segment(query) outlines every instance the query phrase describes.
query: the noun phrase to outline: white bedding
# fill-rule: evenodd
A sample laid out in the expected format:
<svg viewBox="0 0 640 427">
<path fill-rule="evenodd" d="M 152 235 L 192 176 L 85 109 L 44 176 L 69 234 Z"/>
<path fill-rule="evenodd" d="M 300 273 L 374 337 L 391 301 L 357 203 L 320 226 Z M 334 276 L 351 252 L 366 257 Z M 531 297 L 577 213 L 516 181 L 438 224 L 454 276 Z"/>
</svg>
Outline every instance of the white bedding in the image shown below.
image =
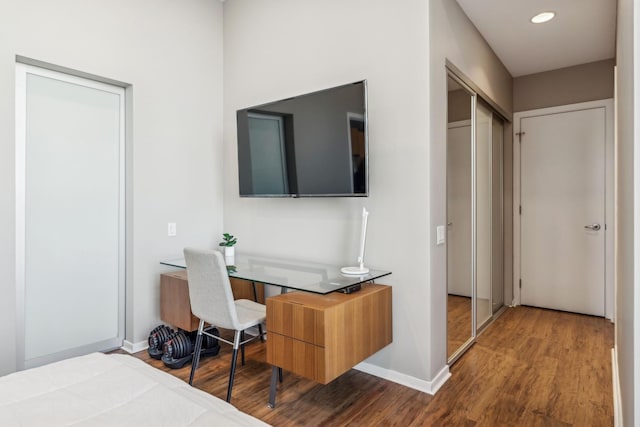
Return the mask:
<svg viewBox="0 0 640 427">
<path fill-rule="evenodd" d="M 44 366 L 0 377 L 0 426 L 151 426 L 155 427 L 208 426 L 267 426 L 263 422 L 239 411 L 228 403 L 193 387 L 181 380 L 129 355 L 93 353 L 89 355 L 70 359 Z"/>
</svg>

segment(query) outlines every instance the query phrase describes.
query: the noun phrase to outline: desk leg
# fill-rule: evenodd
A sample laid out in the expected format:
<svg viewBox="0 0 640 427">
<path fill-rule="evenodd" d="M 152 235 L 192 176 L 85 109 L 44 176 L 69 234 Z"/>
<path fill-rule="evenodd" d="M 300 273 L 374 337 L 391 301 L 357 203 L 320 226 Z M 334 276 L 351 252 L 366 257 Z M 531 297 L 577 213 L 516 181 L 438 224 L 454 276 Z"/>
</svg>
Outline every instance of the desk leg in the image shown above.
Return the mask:
<svg viewBox="0 0 640 427">
<path fill-rule="evenodd" d="M 281 369 L 275 366 L 272 366 L 272 372 L 270 385 L 269 398 L 268 406 L 273 409 L 275 407 L 276 391 L 279 374 L 281 375 Z"/>
<path fill-rule="evenodd" d="M 288 288 L 284 287 L 281 287 L 281 294 L 286 294 L 288 292 Z"/>
</svg>

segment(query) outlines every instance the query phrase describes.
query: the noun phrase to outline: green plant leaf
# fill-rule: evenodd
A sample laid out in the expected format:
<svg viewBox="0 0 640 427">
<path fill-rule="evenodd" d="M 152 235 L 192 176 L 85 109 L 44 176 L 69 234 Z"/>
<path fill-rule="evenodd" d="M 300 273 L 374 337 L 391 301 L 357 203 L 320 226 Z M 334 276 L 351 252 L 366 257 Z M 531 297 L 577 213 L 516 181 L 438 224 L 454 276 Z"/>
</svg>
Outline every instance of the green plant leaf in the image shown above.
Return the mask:
<svg viewBox="0 0 640 427">
<path fill-rule="evenodd" d="M 219 246 L 231 247 L 235 245 L 237 242 L 237 238 L 236 238 L 232 235 L 228 233 L 223 233 L 223 241 L 219 243 Z"/>
</svg>

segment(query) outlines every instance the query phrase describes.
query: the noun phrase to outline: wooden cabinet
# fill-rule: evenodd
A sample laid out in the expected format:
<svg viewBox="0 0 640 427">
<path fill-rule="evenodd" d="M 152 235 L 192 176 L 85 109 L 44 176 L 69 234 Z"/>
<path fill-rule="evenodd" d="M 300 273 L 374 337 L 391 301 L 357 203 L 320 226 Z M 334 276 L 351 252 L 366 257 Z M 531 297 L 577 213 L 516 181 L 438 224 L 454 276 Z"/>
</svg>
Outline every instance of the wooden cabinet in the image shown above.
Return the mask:
<svg viewBox="0 0 640 427">
<path fill-rule="evenodd" d="M 323 295 L 300 292 L 293 292 L 267 298 L 267 363 L 323 384 L 328 383 L 368 357 L 392 342 L 392 294 L 390 286 L 375 284 L 365 284 L 360 291 L 350 294 L 334 293 Z"/>
<path fill-rule="evenodd" d="M 169 273 L 161 274 L 160 289 L 160 316 L 163 321 L 175 327 L 188 331 L 193 331 L 198 329 L 199 321 L 191 312 L 188 289 L 186 270 Z"/>
<path fill-rule="evenodd" d="M 160 282 L 160 316 L 163 321 L 175 327 L 188 331 L 194 331 L 198 329 L 199 321 L 191 312 L 188 288 L 187 274 L 187 270 L 179 270 L 174 272 L 162 274 Z M 235 299 L 247 299 L 254 300 L 254 295 L 252 283 L 248 281 L 232 278 L 230 278 L 233 293 Z M 258 302 L 264 303 L 264 285 L 261 283 L 256 283 L 256 290 Z"/>
</svg>

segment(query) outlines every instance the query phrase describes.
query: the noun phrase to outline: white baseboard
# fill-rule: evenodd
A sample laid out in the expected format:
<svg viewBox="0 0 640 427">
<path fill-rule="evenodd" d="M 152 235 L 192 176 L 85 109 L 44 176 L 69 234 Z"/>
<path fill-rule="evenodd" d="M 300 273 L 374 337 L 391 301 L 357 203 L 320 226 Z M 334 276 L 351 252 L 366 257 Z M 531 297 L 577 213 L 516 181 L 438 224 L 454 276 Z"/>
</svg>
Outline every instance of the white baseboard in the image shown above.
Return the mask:
<svg viewBox="0 0 640 427">
<path fill-rule="evenodd" d="M 617 359 L 617 348 L 614 346 L 611 351 L 612 357 L 612 370 L 613 392 L 613 399 L 614 421 L 614 427 L 623 427 L 623 415 L 621 403 L 621 394 L 619 378 L 619 373 Z"/>
<path fill-rule="evenodd" d="M 146 350 L 148 347 L 148 341 L 140 341 L 135 343 L 129 342 L 131 341 L 124 340 L 121 349 L 131 354 L 136 353 L 140 351 Z"/>
<path fill-rule="evenodd" d="M 429 394 L 434 395 L 440 388 L 450 377 L 449 367 L 445 366 L 435 377 L 433 380 L 429 381 L 422 380 L 406 374 L 383 368 L 366 362 L 362 362 L 357 365 L 354 368 L 363 372 L 391 381 Z"/>
</svg>

